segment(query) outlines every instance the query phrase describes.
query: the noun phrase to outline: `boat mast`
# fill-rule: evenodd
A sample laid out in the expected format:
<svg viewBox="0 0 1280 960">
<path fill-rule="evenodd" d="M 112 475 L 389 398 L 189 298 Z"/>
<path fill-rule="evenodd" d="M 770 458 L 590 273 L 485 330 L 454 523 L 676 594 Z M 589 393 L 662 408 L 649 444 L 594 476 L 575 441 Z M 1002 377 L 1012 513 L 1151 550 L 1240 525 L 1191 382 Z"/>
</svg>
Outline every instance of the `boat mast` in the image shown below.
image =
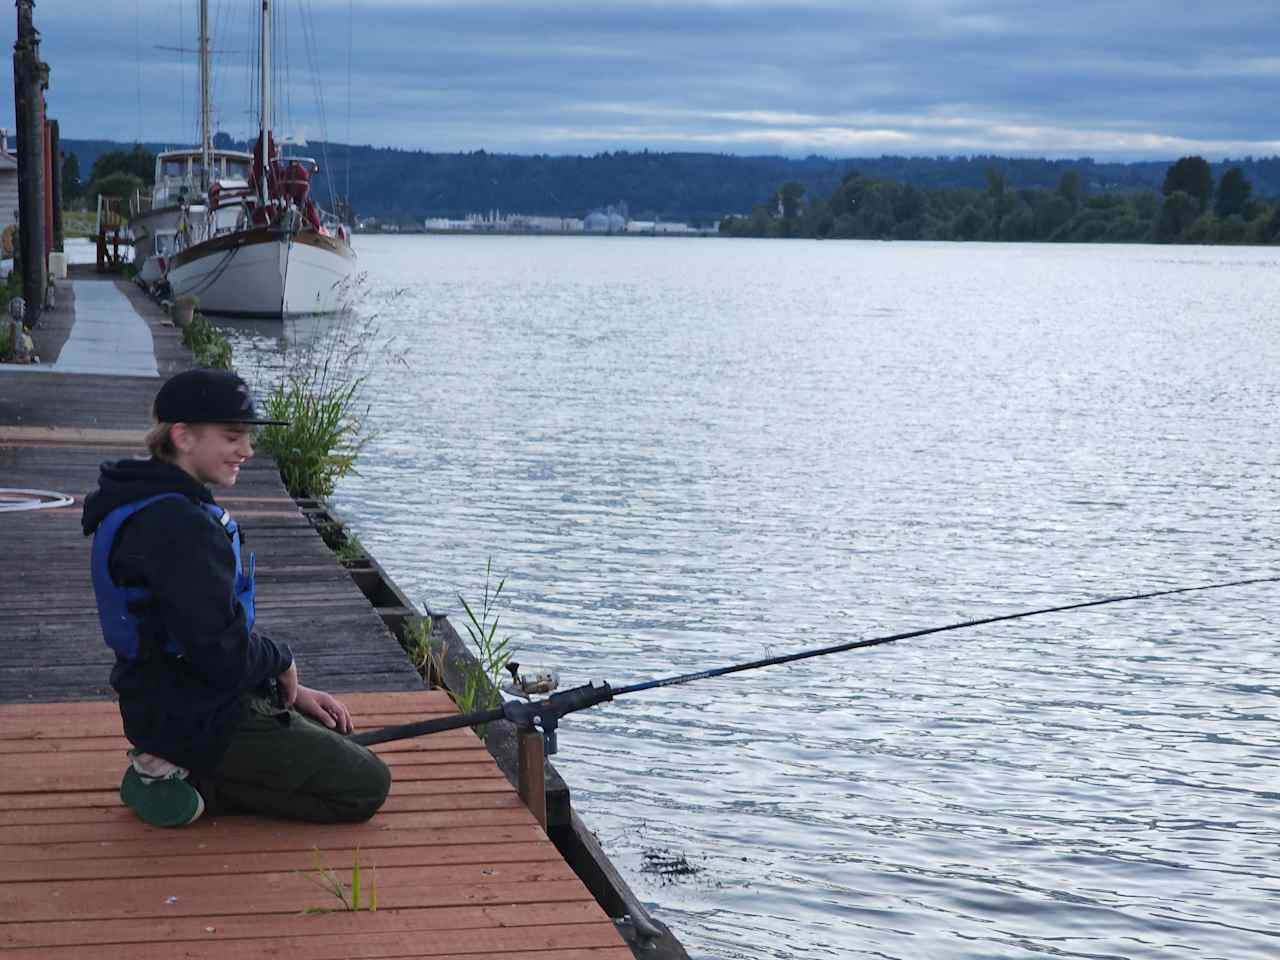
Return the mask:
<svg viewBox="0 0 1280 960">
<path fill-rule="evenodd" d="M 199 48 L 201 79 L 202 170 L 200 190 L 207 193 L 211 180 L 212 150 L 210 124 L 210 48 L 208 29 L 208 0 L 200 0 L 199 11 Z"/>
<path fill-rule="evenodd" d="M 261 102 L 260 135 L 262 166 L 259 188 L 261 201 L 264 206 L 270 202 L 267 175 L 270 159 L 268 150 L 269 146 L 271 101 L 271 70 L 270 53 L 271 49 L 270 26 L 270 0 L 261 0 L 260 58 L 261 74 L 260 80 Z"/>
</svg>

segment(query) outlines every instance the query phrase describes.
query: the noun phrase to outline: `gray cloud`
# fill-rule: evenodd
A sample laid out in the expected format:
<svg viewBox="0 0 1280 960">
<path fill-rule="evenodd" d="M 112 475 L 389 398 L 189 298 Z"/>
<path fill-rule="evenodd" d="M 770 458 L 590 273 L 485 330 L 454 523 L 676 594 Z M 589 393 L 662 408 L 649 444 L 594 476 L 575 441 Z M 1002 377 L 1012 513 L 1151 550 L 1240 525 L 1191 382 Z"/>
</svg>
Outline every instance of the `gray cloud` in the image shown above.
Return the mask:
<svg viewBox="0 0 1280 960">
<path fill-rule="evenodd" d="M 1280 26 L 1271 4 L 1240 0 L 1208 5 L 1082 0 L 1070 6 L 996 0 L 901 0 L 894 4 L 857 2 L 527 2 L 480 0 L 465 3 L 319 0 L 278 0 L 289 40 L 279 129 L 342 140 L 348 137 L 347 58 L 352 62 L 350 137 L 358 142 L 438 150 L 484 149 L 551 153 L 639 147 L 798 154 L 955 153 L 985 152 L 1142 157 L 1197 151 L 1213 156 L 1280 152 L 1280 134 L 1270 124 L 1271 91 L 1280 80 Z M 52 107 L 67 136 L 191 140 L 196 128 L 194 59 L 153 46 L 193 45 L 195 0 L 137 0 L 138 20 L 128 5 L 42 4 L 36 8 L 53 74 Z M 245 68 L 254 39 L 251 2 L 212 0 L 217 47 L 240 51 L 218 57 L 218 112 L 223 127 L 239 135 L 252 130 Z M 324 65 L 325 121 L 316 105 L 311 62 Z"/>
</svg>

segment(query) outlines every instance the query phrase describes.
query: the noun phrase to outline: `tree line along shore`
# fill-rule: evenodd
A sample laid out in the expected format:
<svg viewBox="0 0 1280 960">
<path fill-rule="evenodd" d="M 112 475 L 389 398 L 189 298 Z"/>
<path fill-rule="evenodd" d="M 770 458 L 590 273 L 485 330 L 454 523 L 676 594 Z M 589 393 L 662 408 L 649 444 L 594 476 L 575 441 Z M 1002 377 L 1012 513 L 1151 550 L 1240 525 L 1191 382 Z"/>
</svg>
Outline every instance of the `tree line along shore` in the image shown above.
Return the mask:
<svg viewBox="0 0 1280 960">
<path fill-rule="evenodd" d="M 1160 189 L 1099 188 L 1094 166 L 1060 167 L 1056 182 L 1046 186 L 1017 186 L 1011 181 L 1020 168 L 993 162 L 984 169 L 985 188 L 919 184 L 892 177 L 870 175 L 857 168 L 818 183 L 789 178 L 748 213 L 717 217 L 720 235 L 734 237 L 911 240 L 1239 244 L 1272 244 L 1280 241 L 1280 199 L 1259 197 L 1243 166 L 1219 166 L 1220 176 L 1202 156 L 1187 156 L 1166 167 Z M 155 155 L 139 144 L 130 149 L 98 153 L 84 184 L 76 153 L 67 153 L 61 169 L 63 196 L 73 206 L 98 194 L 127 197 L 151 184 Z M 1042 173 L 1043 160 L 1028 168 Z M 1147 165 L 1134 166 L 1147 177 Z"/>
<path fill-rule="evenodd" d="M 986 170 L 986 189 L 927 188 L 850 171 L 829 197 L 809 197 L 803 184 L 793 181 L 784 182 L 769 201 L 757 204 L 750 215 L 725 217 L 720 223 L 720 234 L 735 237 L 967 241 L 1243 244 L 1274 244 L 1280 239 L 1280 205 L 1254 197 L 1252 185 L 1240 167 L 1230 167 L 1216 180 L 1209 163 L 1200 156 L 1186 156 L 1169 166 L 1160 191 L 1086 193 L 1079 171 L 1066 169 L 1053 188 L 1011 188 L 1004 173 L 993 167 Z"/>
</svg>

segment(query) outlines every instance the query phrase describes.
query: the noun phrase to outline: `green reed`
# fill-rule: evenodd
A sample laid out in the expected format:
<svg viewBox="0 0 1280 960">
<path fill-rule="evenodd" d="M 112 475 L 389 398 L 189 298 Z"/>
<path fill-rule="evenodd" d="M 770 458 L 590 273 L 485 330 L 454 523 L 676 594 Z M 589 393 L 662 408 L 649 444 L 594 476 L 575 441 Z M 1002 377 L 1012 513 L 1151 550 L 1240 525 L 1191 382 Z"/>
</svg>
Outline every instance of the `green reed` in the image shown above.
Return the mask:
<svg viewBox="0 0 1280 960">
<path fill-rule="evenodd" d="M 191 322 L 184 327 L 182 333 L 182 342 L 192 351 L 196 365 L 219 369 L 232 369 L 232 350 L 228 340 L 203 314 L 196 312 L 193 316 Z"/>
<path fill-rule="evenodd" d="M 313 847 L 313 869 L 301 874 L 308 880 L 335 898 L 341 906 L 335 907 L 308 907 L 304 912 L 308 914 L 326 913 L 338 910 L 353 912 L 362 910 L 362 872 L 359 847 L 355 850 L 350 883 L 346 885 L 335 870 L 322 864 L 318 848 Z M 376 866 L 371 866 L 368 872 L 368 895 L 363 908 L 372 912 L 378 909 L 377 899 Z"/>
</svg>

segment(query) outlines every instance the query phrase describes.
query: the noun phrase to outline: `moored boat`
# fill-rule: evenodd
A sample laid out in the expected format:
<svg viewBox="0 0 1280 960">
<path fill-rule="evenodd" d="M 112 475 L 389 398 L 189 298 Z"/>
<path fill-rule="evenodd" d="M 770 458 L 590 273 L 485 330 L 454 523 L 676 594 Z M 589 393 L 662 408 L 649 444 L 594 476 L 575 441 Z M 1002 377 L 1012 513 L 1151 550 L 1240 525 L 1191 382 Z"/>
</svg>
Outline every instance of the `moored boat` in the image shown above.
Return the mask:
<svg viewBox="0 0 1280 960">
<path fill-rule="evenodd" d="M 241 151 L 193 148 L 162 151 L 156 156 L 154 184 L 149 193 L 137 192 L 130 200 L 130 225 L 135 238 L 134 263 L 140 270 L 150 257 L 166 255 L 157 239 L 180 229 L 190 217 L 204 215 L 205 198 L 211 183 L 217 183 L 224 194 L 239 189 L 247 191 L 252 155 Z M 223 226 L 234 227 L 234 215 Z"/>
<path fill-rule="evenodd" d="M 281 156 L 271 133 L 271 13 L 269 0 L 261 0 L 260 57 L 260 133 L 249 160 L 247 181 L 216 180 L 209 184 L 202 206 L 188 208 L 178 230 L 178 248 L 168 263 L 167 280 L 174 296 L 196 296 L 201 312 L 213 315 L 279 319 L 287 315 L 343 312 L 351 307 L 356 259 L 346 228 L 333 217 L 322 212 L 311 195 L 311 179 L 319 165 L 310 158 Z M 202 50 L 207 57 L 207 34 L 202 32 Z"/>
<path fill-rule="evenodd" d="M 227 232 L 181 250 L 171 259 L 167 278 L 175 296 L 194 295 L 202 312 L 210 315 L 270 319 L 296 314 L 342 313 L 351 307 L 355 252 L 342 236 L 311 230 L 295 230 L 273 225 Z"/>
</svg>

